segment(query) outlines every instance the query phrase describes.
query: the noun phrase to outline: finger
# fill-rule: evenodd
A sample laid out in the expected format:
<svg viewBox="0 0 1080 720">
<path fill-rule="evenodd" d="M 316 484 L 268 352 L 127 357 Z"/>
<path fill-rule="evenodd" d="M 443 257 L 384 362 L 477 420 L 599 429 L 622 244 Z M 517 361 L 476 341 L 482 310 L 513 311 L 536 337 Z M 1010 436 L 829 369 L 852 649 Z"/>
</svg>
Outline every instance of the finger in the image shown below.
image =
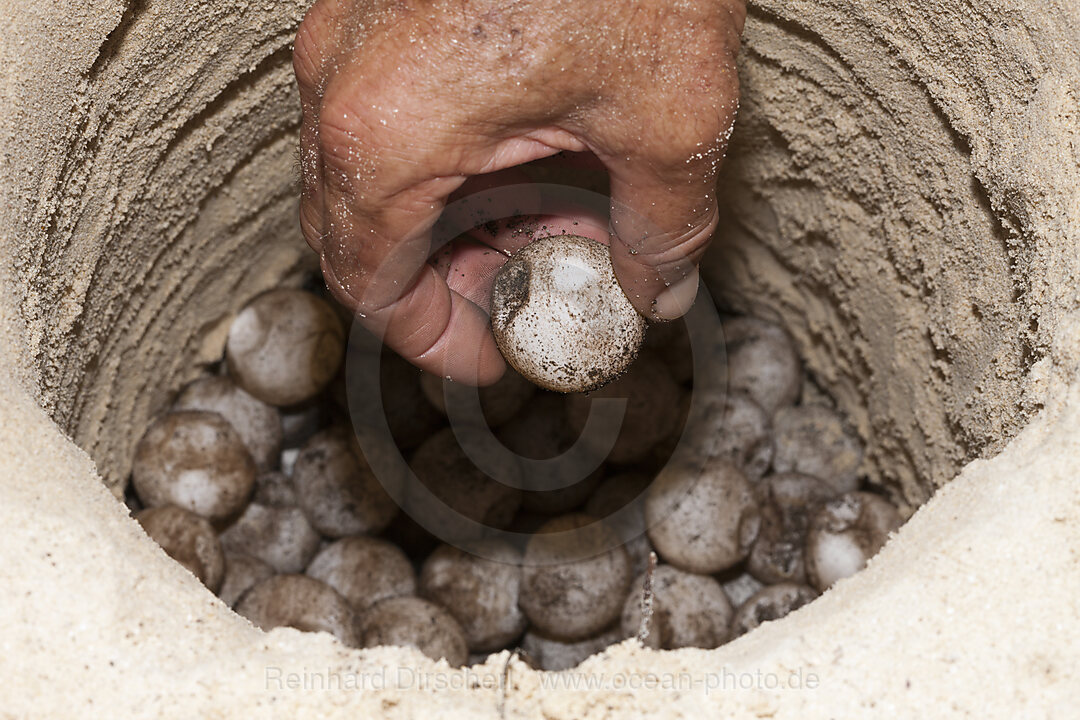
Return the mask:
<svg viewBox="0 0 1080 720">
<path fill-rule="evenodd" d="M 614 270 L 625 293 L 638 310 L 647 317 L 658 320 L 669 320 L 680 317 L 688 311 L 698 292 L 698 275 L 697 266 L 717 226 L 718 210 L 715 194 L 715 175 L 707 173 L 695 176 L 690 173 L 680 182 L 657 176 L 647 162 L 631 162 L 612 171 L 611 253 Z"/>
<path fill-rule="evenodd" d="M 432 263 L 451 289 L 486 311 L 490 311 L 490 298 L 495 275 L 512 254 L 534 240 L 559 235 L 578 235 L 606 244 L 609 240 L 607 217 L 588 211 L 568 212 L 564 215 L 522 216 L 512 223 L 500 224 L 485 235 L 485 241 L 459 240 L 436 255 Z"/>
<path fill-rule="evenodd" d="M 610 239 L 608 221 L 606 215 L 602 217 L 586 211 L 577 213 L 569 212 L 565 214 L 539 216 L 533 222 L 535 229 L 534 239 L 564 235 L 572 235 L 587 238 L 608 246 Z"/>
<path fill-rule="evenodd" d="M 302 116 L 299 134 L 298 162 L 301 194 L 299 216 L 302 235 L 311 248 L 319 252 L 325 228 L 322 188 L 322 163 L 318 140 L 319 107 L 328 66 L 332 59 L 332 48 L 338 47 L 345 32 L 345 24 L 340 20 L 345 9 L 340 0 L 318 0 L 307 12 L 297 31 L 293 47 L 293 67 L 300 97 Z"/>
<path fill-rule="evenodd" d="M 454 243 L 447 254 L 445 264 L 439 264 L 435 267 L 441 271 L 450 289 L 476 305 L 486 312 L 490 312 L 490 295 L 495 276 L 507 260 L 508 256 L 487 245 L 473 241 L 465 240 Z"/>
<path fill-rule="evenodd" d="M 544 205 L 545 214 L 538 217 L 535 221 L 537 227 L 536 238 L 565 234 L 581 236 L 608 245 L 610 237 L 610 222 L 607 208 L 601 208 L 594 202 L 586 202 L 592 197 L 586 197 L 583 202 L 571 197 L 557 196 Z"/>
<path fill-rule="evenodd" d="M 321 249 L 324 232 L 324 205 L 322 189 L 322 163 L 319 151 L 316 129 L 318 121 L 314 101 L 301 92 L 302 121 L 299 134 L 299 155 L 301 192 L 300 197 L 299 218 L 302 235 L 309 246 L 318 253 Z"/>
<path fill-rule="evenodd" d="M 468 176 L 493 172 L 560 152 L 559 143 L 578 148 L 565 133 L 556 131 L 494 136 L 486 127 L 469 130 L 463 116 L 474 109 L 431 100 L 441 89 L 434 87 L 406 92 L 407 83 L 392 83 L 386 78 L 403 74 L 416 86 L 417 80 L 388 53 L 375 53 L 365 64 L 337 74 L 328 84 L 320 110 L 318 140 L 323 166 L 323 266 L 334 291 L 387 345 L 421 368 L 468 383 L 493 383 L 505 368 L 482 309 L 452 289 L 427 261 L 432 251 L 432 234 L 448 196 L 462 186 Z M 449 109 L 433 114 L 432 104 Z"/>
<path fill-rule="evenodd" d="M 609 172 L 611 197 L 612 262 L 620 284 L 639 312 L 655 320 L 671 320 L 686 313 L 697 294 L 698 276 L 697 266 L 718 224 L 716 181 L 737 111 L 738 83 L 734 60 L 738 47 L 738 23 L 734 22 L 735 4 L 726 15 L 701 14 L 696 6 L 663 16 L 671 31 L 666 36 L 677 40 L 652 47 L 647 42 L 635 47 L 656 62 L 655 81 L 648 92 L 630 90 L 611 99 L 589 122 L 588 136 Z M 697 44 L 677 43 L 682 32 L 696 32 Z"/>
<path fill-rule="evenodd" d="M 458 240 L 433 259 L 433 264 L 451 289 L 480 307 L 486 312 L 490 312 L 490 299 L 495 276 L 512 254 L 534 240 L 559 235 L 575 235 L 589 238 L 606 245 L 609 239 L 607 216 L 587 210 L 574 211 L 567 209 L 565 215 L 543 215 L 518 217 L 515 222 L 497 225 L 482 243 L 471 240 Z"/>
<path fill-rule="evenodd" d="M 424 370 L 470 385 L 489 385 L 498 380 L 505 370 L 505 364 L 491 336 L 487 315 L 467 299 L 451 290 L 433 267 L 425 266 L 399 300 L 359 319 L 377 338 L 408 361 Z M 322 262 L 323 273 L 332 292 L 347 307 L 356 302 L 337 278 L 333 265 L 324 254 Z"/>
<path fill-rule="evenodd" d="M 435 142 L 425 147 L 394 130 L 377 122 L 361 122 L 359 114 L 332 95 L 332 85 L 323 104 L 319 140 L 324 166 L 323 187 L 326 230 L 322 248 L 323 272 L 335 295 L 358 316 L 361 323 L 404 358 L 425 370 L 469 384 L 489 384 L 499 378 L 506 368 L 489 330 L 487 317 L 481 309 L 451 289 L 427 261 L 431 250 L 431 232 L 449 195 L 462 185 L 464 177 L 448 174 L 446 164 L 425 155 L 439 153 Z"/>
<path fill-rule="evenodd" d="M 365 222 L 350 210 L 350 198 L 340 194 L 332 182 L 326 187 L 329 233 L 323 250 L 324 272 L 329 283 L 345 296 L 345 302 L 359 315 L 361 322 L 395 352 L 423 369 L 464 383 L 485 385 L 499 379 L 505 367 L 488 327 L 488 317 L 479 307 L 451 289 L 435 269 L 426 263 L 430 243 L 429 234 L 441 204 L 437 199 L 421 202 L 400 198 L 404 206 L 380 214 L 374 222 Z"/>
</svg>

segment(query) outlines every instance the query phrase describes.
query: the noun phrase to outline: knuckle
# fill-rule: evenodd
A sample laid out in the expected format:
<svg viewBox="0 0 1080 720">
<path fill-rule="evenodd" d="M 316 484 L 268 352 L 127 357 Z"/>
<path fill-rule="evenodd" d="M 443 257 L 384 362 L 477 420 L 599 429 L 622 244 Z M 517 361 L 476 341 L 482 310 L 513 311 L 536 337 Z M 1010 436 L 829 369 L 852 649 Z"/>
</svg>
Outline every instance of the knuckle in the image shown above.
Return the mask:
<svg viewBox="0 0 1080 720">
<path fill-rule="evenodd" d="M 318 178 L 319 158 L 317 151 L 317 130 L 313 113 L 305 111 L 302 120 L 299 130 L 298 160 L 300 165 L 302 189 L 310 192 L 312 183 Z"/>
<path fill-rule="evenodd" d="M 322 214 L 321 209 L 314 200 L 301 200 L 299 216 L 301 233 L 309 247 L 316 252 L 321 252 L 324 243 Z"/>
<path fill-rule="evenodd" d="M 294 73 L 301 90 L 317 87 L 321 76 L 325 50 L 324 51 L 325 34 L 318 10 L 320 3 L 316 3 L 301 22 L 294 39 L 292 62 Z"/>
<path fill-rule="evenodd" d="M 658 272 L 663 276 L 683 276 L 692 271 L 700 262 L 711 241 L 712 233 L 710 228 L 698 228 L 692 235 L 676 234 L 650 238 L 647 248 L 620 240 L 622 250 L 618 255 L 617 262 L 624 272 L 639 273 L 655 278 Z"/>
<path fill-rule="evenodd" d="M 708 246 L 717 224 L 717 216 L 715 207 L 698 214 L 682 228 L 670 231 L 662 232 L 649 239 L 650 251 L 645 254 L 645 261 L 654 266 L 669 266 L 689 263 L 696 264 Z"/>
<path fill-rule="evenodd" d="M 354 110 L 348 99 L 340 94 L 328 93 L 324 100 L 319 114 L 317 136 L 324 164 L 328 171 L 352 174 L 359 170 L 371 155 L 371 149 L 378 145 L 371 124 L 366 122 L 362 116 Z"/>
<path fill-rule="evenodd" d="M 703 81 L 708 87 L 683 88 L 675 98 L 655 110 L 652 136 L 649 145 L 651 157 L 659 167 L 676 176 L 692 177 L 715 174 L 723 157 L 734 122 L 737 108 L 737 88 L 732 88 L 728 78 L 721 76 L 714 81 L 709 79 Z"/>
</svg>

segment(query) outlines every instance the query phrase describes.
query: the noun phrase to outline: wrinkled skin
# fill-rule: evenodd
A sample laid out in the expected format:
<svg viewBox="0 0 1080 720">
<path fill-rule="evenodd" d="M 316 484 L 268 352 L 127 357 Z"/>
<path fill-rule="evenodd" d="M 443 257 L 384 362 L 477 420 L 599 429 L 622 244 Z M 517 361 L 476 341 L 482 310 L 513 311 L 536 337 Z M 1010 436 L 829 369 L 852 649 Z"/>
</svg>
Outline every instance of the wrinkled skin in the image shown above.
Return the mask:
<svg viewBox="0 0 1080 720">
<path fill-rule="evenodd" d="M 494 272 L 509 253 L 533 237 L 501 227 L 478 241 L 457 241 L 440 262 L 431 262 L 431 229 L 447 201 L 477 189 L 520 181 L 515 166 L 567 152 L 579 163 L 602 163 L 610 178 L 610 218 L 570 211 L 543 219 L 549 235 L 574 226 L 575 232 L 608 243 L 619 282 L 641 313 L 658 320 L 679 317 L 695 298 L 698 280 L 696 265 L 717 224 L 715 180 L 737 109 L 738 84 L 734 63 L 745 14 L 744 0 L 635 0 L 610 4 L 570 0 L 316 0 L 295 38 L 294 65 L 302 99 L 301 159 L 302 181 L 301 226 L 306 240 L 319 254 L 330 290 L 391 348 L 423 369 L 467 383 L 491 384 L 506 367 L 490 333 L 484 308 Z M 520 208 L 527 213 L 529 194 L 524 189 Z"/>
</svg>

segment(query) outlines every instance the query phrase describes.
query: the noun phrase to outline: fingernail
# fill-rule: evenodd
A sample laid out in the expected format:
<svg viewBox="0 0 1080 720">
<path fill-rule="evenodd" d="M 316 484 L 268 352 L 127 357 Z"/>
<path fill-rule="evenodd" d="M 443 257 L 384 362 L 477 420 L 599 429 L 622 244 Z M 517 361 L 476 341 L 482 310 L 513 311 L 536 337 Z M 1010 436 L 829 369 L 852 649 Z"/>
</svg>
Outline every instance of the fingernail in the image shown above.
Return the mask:
<svg viewBox="0 0 1080 720">
<path fill-rule="evenodd" d="M 691 307 L 696 297 L 698 291 L 699 277 L 698 269 L 696 267 L 684 277 L 669 287 L 665 288 L 657 297 L 652 309 L 653 315 L 660 320 L 672 320 L 683 316 Z"/>
</svg>

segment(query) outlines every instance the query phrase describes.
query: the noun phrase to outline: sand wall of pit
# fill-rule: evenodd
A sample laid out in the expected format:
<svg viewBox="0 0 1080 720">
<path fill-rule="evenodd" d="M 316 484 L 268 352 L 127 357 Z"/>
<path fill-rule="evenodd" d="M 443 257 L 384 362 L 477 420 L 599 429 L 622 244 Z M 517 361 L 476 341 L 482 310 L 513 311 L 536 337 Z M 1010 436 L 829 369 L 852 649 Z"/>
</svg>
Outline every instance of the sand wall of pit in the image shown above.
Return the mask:
<svg viewBox="0 0 1080 720">
<path fill-rule="evenodd" d="M 842 405 L 871 444 L 866 470 L 909 512 L 925 503 L 867 570 L 793 615 L 717 651 L 650 652 L 625 644 L 585 664 L 595 686 L 559 687 L 542 674 L 493 658 L 479 678 L 449 671 L 401 649 L 347 651 L 326 638 L 283 629 L 264 635 L 230 612 L 146 538 L 118 501 L 139 429 L 200 366 L 219 358 L 229 317 L 248 297 L 314 267 L 297 231 L 293 160 L 299 112 L 291 75 L 290 44 L 305 3 L 90 2 L 23 3 L 4 0 L 0 281 L 0 497 L 3 671 L 0 707 L 10 714 L 137 716 L 163 707 L 183 715 L 411 717 L 452 710 L 471 717 L 612 718 L 629 714 L 836 717 L 863 711 L 1012 717 L 1049 706 L 1073 710 L 1080 701 L 1080 430 L 1080 8 L 1073 2 L 753 2 L 741 65 L 743 104 L 720 191 L 725 203 L 721 236 L 705 265 L 711 287 L 728 305 L 774 316 L 791 328 L 816 382 Z M 782 688 L 796 671 L 815 687 Z M 649 676 L 692 685 L 675 692 Z"/>
</svg>

